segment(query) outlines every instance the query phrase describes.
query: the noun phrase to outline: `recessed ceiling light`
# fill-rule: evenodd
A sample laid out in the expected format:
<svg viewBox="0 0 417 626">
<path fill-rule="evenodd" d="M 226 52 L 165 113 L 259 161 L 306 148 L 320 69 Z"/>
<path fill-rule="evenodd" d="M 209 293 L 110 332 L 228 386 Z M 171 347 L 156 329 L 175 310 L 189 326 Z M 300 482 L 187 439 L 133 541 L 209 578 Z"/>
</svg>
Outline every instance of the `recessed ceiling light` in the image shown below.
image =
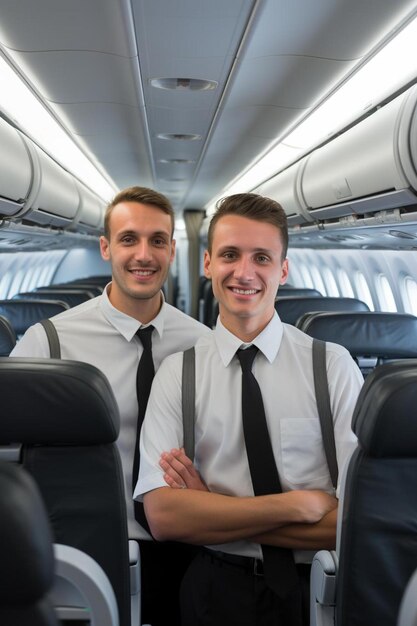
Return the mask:
<svg viewBox="0 0 417 626">
<path fill-rule="evenodd" d="M 149 80 L 151 86 L 161 89 L 170 90 L 176 90 L 203 91 L 212 90 L 216 88 L 218 84 L 216 81 L 190 78 L 154 78 Z"/>
<path fill-rule="evenodd" d="M 177 158 L 174 158 L 170 159 L 158 159 L 159 164 L 160 163 L 169 164 L 190 164 L 195 162 L 194 160 Z"/>
<path fill-rule="evenodd" d="M 202 136 L 198 134 L 172 133 L 158 133 L 156 136 L 157 138 L 167 140 L 185 140 L 190 141 L 201 140 Z"/>
</svg>

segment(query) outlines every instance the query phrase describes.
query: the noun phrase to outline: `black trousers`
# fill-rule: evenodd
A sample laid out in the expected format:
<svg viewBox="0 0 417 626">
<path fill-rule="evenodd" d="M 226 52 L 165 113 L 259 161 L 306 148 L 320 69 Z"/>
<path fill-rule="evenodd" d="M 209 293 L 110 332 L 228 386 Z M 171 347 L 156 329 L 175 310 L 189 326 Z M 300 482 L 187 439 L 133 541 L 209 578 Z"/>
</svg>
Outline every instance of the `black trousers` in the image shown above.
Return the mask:
<svg viewBox="0 0 417 626">
<path fill-rule="evenodd" d="M 141 564 L 141 623 L 156 626 L 180 626 L 180 618 L 179 595 L 180 585 L 185 572 L 199 549 L 190 545 L 174 542 L 160 542 L 139 540 Z"/>
<path fill-rule="evenodd" d="M 264 577 L 255 574 L 238 566 L 223 562 L 211 557 L 206 551 L 201 550 L 191 564 L 182 582 L 180 595 L 182 626 L 309 626 L 309 583 L 310 565 L 297 566 L 300 584 L 289 597 L 283 601 L 266 585 Z"/>
</svg>

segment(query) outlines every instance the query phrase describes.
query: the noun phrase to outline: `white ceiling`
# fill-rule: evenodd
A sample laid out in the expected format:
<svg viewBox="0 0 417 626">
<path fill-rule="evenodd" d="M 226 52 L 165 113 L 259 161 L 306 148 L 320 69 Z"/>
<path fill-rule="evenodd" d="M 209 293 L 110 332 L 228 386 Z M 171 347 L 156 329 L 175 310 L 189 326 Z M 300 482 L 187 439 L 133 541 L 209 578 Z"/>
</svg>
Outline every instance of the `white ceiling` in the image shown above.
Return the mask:
<svg viewBox="0 0 417 626">
<path fill-rule="evenodd" d="M 46 102 L 98 167 L 120 188 L 136 184 L 153 187 L 167 194 L 179 212 L 184 208 L 201 208 L 243 169 L 302 116 L 339 80 L 400 20 L 417 8 L 414 0 L 130 0 L 0 0 L 0 42 Z M 215 80 L 219 85 L 212 91 L 160 90 L 149 85 L 152 78 L 192 78 Z M 201 138 L 194 141 L 159 139 L 159 133 L 198 134 Z M 185 159 L 188 163 L 163 163 L 170 159 Z"/>
</svg>

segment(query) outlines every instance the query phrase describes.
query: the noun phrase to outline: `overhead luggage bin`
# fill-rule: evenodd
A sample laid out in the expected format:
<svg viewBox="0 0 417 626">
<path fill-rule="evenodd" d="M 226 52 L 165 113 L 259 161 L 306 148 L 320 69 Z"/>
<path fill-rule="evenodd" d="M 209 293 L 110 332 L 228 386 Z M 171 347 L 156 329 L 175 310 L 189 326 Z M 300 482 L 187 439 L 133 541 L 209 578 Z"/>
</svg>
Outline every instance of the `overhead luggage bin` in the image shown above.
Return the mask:
<svg viewBox="0 0 417 626">
<path fill-rule="evenodd" d="M 22 136 L 20 132 L 0 117 L 0 143 L 1 147 L 0 154 L 0 216 L 13 216 L 20 212 L 25 205 L 31 187 L 32 175 L 32 162 Z"/>
<path fill-rule="evenodd" d="M 312 152 L 307 158 L 302 175 L 301 192 L 311 216 L 318 220 L 338 218 L 349 215 L 362 215 L 372 212 L 409 206 L 417 203 L 417 89 L 413 87 L 408 90 L 330 142 Z"/>
<path fill-rule="evenodd" d="M 279 175 L 267 181 L 253 191 L 273 199 L 280 203 L 284 210 L 287 216 L 289 226 L 293 226 L 314 221 L 307 209 L 307 205 L 303 196 L 301 186 L 303 172 L 306 164 L 306 159 L 304 158 L 279 174 Z"/>
<path fill-rule="evenodd" d="M 80 196 L 80 206 L 73 224 L 72 223 L 71 230 L 74 229 L 78 232 L 83 232 L 89 234 L 100 234 L 103 228 L 105 207 L 105 203 L 89 189 L 77 180 L 77 185 Z"/>
<path fill-rule="evenodd" d="M 25 142 L 29 148 L 34 165 L 33 193 L 35 194 L 33 199 L 24 215 L 24 219 L 42 225 L 57 227 L 67 227 L 73 222 L 79 208 L 80 198 L 74 177 L 64 169 L 35 144 L 25 137 Z"/>
</svg>

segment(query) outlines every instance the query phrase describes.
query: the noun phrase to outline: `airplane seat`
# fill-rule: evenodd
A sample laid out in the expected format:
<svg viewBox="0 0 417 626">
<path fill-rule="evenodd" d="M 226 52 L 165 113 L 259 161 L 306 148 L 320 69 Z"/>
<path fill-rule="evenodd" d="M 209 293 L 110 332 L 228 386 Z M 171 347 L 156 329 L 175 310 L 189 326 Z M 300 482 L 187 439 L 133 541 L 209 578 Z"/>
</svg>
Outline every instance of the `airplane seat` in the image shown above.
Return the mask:
<svg viewBox="0 0 417 626">
<path fill-rule="evenodd" d="M 101 286 L 103 289 L 112 279 L 112 275 L 92 275 L 90 276 L 74 279 L 68 282 L 76 284 L 77 283 L 95 284 Z"/>
<path fill-rule="evenodd" d="M 203 311 L 202 323 L 211 328 L 213 327 L 213 323 L 215 323 L 215 319 L 213 319 L 213 308 L 214 296 L 212 288 L 212 282 L 208 279 L 204 284 L 202 290 L 203 302 L 202 313 Z"/>
<path fill-rule="evenodd" d="M 139 625 L 140 611 L 139 557 L 129 570 L 129 548 L 123 473 L 116 441 L 119 431 L 119 412 L 111 387 L 103 373 L 87 363 L 55 359 L 0 358 L 0 395 L 2 399 L 2 418 L 0 422 L 0 444 L 22 443 L 20 460 L 25 469 L 32 475 L 40 488 L 49 516 L 55 542 L 76 548 L 86 553 L 103 568 L 116 594 L 121 626 Z M 135 610 L 134 617 L 135 621 L 131 622 L 131 603 Z"/>
<path fill-rule="evenodd" d="M 95 283 L 71 282 L 66 283 L 58 283 L 45 286 L 39 286 L 34 290 L 43 292 L 47 291 L 64 290 L 79 290 L 83 291 L 88 292 L 88 297 L 91 298 L 98 296 L 103 292 L 103 287 L 100 285 Z"/>
<path fill-rule="evenodd" d="M 0 623 L 6 626 L 58 626 L 57 618 L 47 595 L 52 586 L 54 578 L 54 559 L 51 534 L 48 520 L 40 494 L 34 482 L 28 474 L 19 467 L 10 463 L 0 462 L 0 582 Z"/>
<path fill-rule="evenodd" d="M 297 325 L 302 331 L 315 338 L 343 345 L 357 362 L 364 376 L 368 375 L 376 366 L 391 360 L 417 358 L 417 317 L 409 314 L 401 313 L 362 311 L 352 311 L 350 312 L 321 312 L 306 314 Z"/>
<path fill-rule="evenodd" d="M 302 297 L 323 297 L 323 294 L 319 291 L 313 288 L 309 288 L 305 287 L 302 288 L 290 286 L 287 283 L 283 285 L 280 285 L 278 289 L 277 296 L 279 299 L 281 296 Z"/>
<path fill-rule="evenodd" d="M 0 314 L 0 356 L 8 356 L 13 349 L 16 344 L 16 335 L 8 319 Z"/>
<path fill-rule="evenodd" d="M 311 578 L 311 626 L 328 626 L 335 623 L 339 626 L 396 626 L 402 594 L 417 564 L 417 518 L 415 513 L 417 509 L 417 425 L 414 408 L 417 402 L 417 359 L 406 361 L 397 361 L 382 365 L 369 374 L 360 393 L 352 420 L 352 427 L 358 439 L 358 445 L 348 464 L 339 504 L 336 552 L 320 551 L 314 557 Z"/>
<path fill-rule="evenodd" d="M 283 297 L 278 296 L 275 302 L 275 308 L 282 322 L 297 326 L 297 320 L 308 312 L 329 311 L 369 311 L 368 305 L 364 302 L 356 298 L 338 297 L 307 297 L 287 295 Z"/>
<path fill-rule="evenodd" d="M 41 300 L 55 300 L 65 302 L 71 308 L 80 304 L 96 296 L 95 294 L 86 290 L 81 289 L 62 289 L 58 288 L 54 289 L 46 288 L 44 289 L 37 289 L 32 292 L 21 292 L 13 296 L 13 299 L 20 300 L 30 299 Z"/>
<path fill-rule="evenodd" d="M 18 340 L 24 334 L 29 327 L 43 319 L 51 317 L 60 313 L 68 309 L 68 304 L 50 298 L 49 300 L 18 299 L 4 300 L 0 300 L 0 315 L 5 317 L 10 323 Z"/>
<path fill-rule="evenodd" d="M 398 620 L 396 626 L 417 626 L 417 568 L 408 583 L 402 598 L 400 608 Z"/>
<path fill-rule="evenodd" d="M 199 304 L 198 319 L 201 323 L 203 321 L 204 313 L 204 298 L 205 286 L 207 282 L 210 279 L 206 278 L 203 274 L 199 277 L 198 298 Z"/>
</svg>

